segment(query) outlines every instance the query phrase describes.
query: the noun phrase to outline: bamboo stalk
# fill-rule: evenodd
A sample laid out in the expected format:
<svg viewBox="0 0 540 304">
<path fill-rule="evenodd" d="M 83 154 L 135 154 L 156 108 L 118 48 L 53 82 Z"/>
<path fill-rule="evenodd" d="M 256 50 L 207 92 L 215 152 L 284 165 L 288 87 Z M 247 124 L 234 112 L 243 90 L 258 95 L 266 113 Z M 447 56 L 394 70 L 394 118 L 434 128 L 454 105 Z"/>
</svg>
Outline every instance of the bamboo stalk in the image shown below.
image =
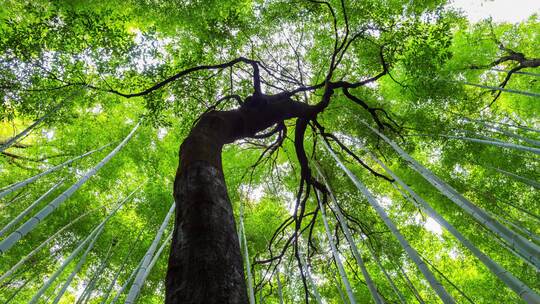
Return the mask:
<svg viewBox="0 0 540 304">
<path fill-rule="evenodd" d="M 379 204 L 375 198 L 363 183 L 346 167 L 342 163 L 328 145 L 323 140 L 323 143 L 340 168 L 341 168 L 360 191 L 367 199 L 370 204 L 377 212 L 385 224 L 391 231 L 398 240 L 403 249 L 407 252 L 408 255 L 420 270 L 430 285 L 435 291 L 439 297 L 445 304 L 448 303 L 454 304 L 455 302 L 451 295 L 447 292 L 443 286 L 436 278 L 423 261 L 416 251 L 416 250 L 411 247 L 408 242 L 401 234 L 395 225 L 390 219 L 383 208 Z"/>
<path fill-rule="evenodd" d="M 396 143 L 366 123 L 362 121 L 360 121 L 390 145 L 402 158 L 406 160 L 408 164 L 411 168 L 419 173 L 430 183 L 454 203 L 460 207 L 479 222 L 488 228 L 492 232 L 507 242 L 511 247 L 516 249 L 525 258 L 536 267 L 539 268 L 540 247 L 509 229 L 497 221 L 486 212 L 473 204 L 464 197 L 452 187 L 439 178 L 426 168 L 416 161 L 396 144 Z"/>
<path fill-rule="evenodd" d="M 84 175 L 81 179 L 66 190 L 42 209 L 33 217 L 27 221 L 15 231 L 12 233 L 5 239 L 0 242 L 0 253 L 4 253 L 8 250 L 19 240 L 31 231 L 42 221 L 65 201 L 102 167 L 114 156 L 116 155 L 119 150 L 123 148 L 132 137 L 134 135 L 140 124 L 140 122 L 135 125 L 135 126 L 119 145 L 104 158 L 94 167 Z"/>
<path fill-rule="evenodd" d="M 149 266 L 153 257 L 158 244 L 161 239 L 175 208 L 175 203 L 172 204 L 152 243 L 148 249 L 144 257 L 143 256 L 143 261 L 138 271 L 134 282 L 129 291 L 126 299 L 125 304 L 134 304 L 139 294 L 145 278 L 145 273 Z"/>
</svg>

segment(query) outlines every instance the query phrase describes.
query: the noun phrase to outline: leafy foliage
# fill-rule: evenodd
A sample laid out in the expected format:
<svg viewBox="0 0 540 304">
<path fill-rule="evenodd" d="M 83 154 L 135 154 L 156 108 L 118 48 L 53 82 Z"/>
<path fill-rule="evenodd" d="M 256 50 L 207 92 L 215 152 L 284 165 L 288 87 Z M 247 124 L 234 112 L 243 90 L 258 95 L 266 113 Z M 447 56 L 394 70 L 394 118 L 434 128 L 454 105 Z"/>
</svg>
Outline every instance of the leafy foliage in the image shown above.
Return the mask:
<svg viewBox="0 0 540 304">
<path fill-rule="evenodd" d="M 462 84 L 466 82 L 498 86 L 507 74 L 496 70 L 510 70 L 517 62 L 488 66 L 506 54 L 500 45 L 533 58 L 540 58 L 540 23 L 537 15 L 520 24 L 496 24 L 487 20 L 473 25 L 440 1 L 371 0 L 356 1 L 328 1 L 336 13 L 336 33 L 331 12 L 317 1 L 50 1 L 5 1 L 0 6 L 0 140 L 7 140 L 60 103 L 61 107 L 26 137 L 0 155 L 0 187 L 7 186 L 81 154 L 109 143 L 114 147 L 140 119 L 143 125 L 125 148 L 56 211 L 0 259 L 0 274 L 5 273 L 32 249 L 81 214 L 92 211 L 31 258 L 21 269 L 0 285 L 0 300 L 27 303 L 43 282 L 118 202 L 139 186 L 136 197 L 112 218 L 61 303 L 74 303 L 112 244 L 116 244 L 89 303 L 99 303 L 127 255 L 127 263 L 117 281 L 119 289 L 144 255 L 173 200 L 172 186 L 178 162 L 178 147 L 202 113 L 210 109 L 232 109 L 238 107 L 234 99 L 219 100 L 230 93 L 246 98 L 252 91 L 250 66 L 244 64 L 192 73 L 144 96 L 127 98 L 117 95 L 142 91 L 180 71 L 199 65 L 220 64 L 241 56 L 261 62 L 262 85 L 267 94 L 323 82 L 334 50 L 335 34 L 342 37 L 346 25 L 352 34 L 361 33 L 348 49 L 334 73 L 334 81 L 360 81 L 379 74 L 386 63 L 389 73 L 366 85 L 349 90 L 371 108 L 381 108 L 379 118 L 388 126 L 383 130 L 414 157 L 483 210 L 539 235 L 538 189 L 499 170 L 503 170 L 533 181 L 540 180 L 539 155 L 440 136 L 455 135 L 533 146 L 529 142 L 496 130 L 494 126 L 526 139 L 539 142 L 540 108 L 537 98 L 504 92 L 494 103 L 492 92 Z M 274 269 L 279 269 L 285 303 L 303 302 L 302 283 L 293 254 L 288 250 L 279 266 L 256 263 L 278 253 L 290 231 L 286 230 L 269 253 L 269 243 L 276 230 L 292 213 L 300 174 L 293 141 L 294 123 L 286 120 L 289 135 L 275 153 L 258 163 L 262 145 L 269 145 L 272 139 L 242 140 L 227 146 L 222 155 L 229 195 L 236 211 L 244 203 L 247 240 L 259 297 L 266 303 L 278 303 Z M 475 303 L 517 303 L 521 301 L 460 243 L 402 197 L 388 181 L 373 175 L 335 143 L 331 146 L 376 195 L 407 240 L 429 262 L 437 278 L 460 303 L 473 299 Z M 360 123 L 360 119 L 376 125 L 371 113 L 337 89 L 328 108 L 316 118 L 328 133 L 334 134 L 372 170 L 384 172 L 360 146 L 376 154 L 445 218 L 486 254 L 539 293 L 540 278 L 534 268 L 508 250 L 493 234 L 462 211 L 406 165 L 405 161 Z M 392 303 L 398 299 L 371 254 L 372 249 L 409 303 L 416 298 L 400 270 L 403 270 L 426 303 L 439 303 L 437 297 L 375 212 L 317 142 L 322 141 L 316 129 L 308 130 L 303 140 L 309 157 L 320 164 L 342 209 L 346 213 L 368 269 L 383 298 Z M 0 226 L 4 226 L 59 180 L 66 182 L 37 208 L 44 206 L 106 155 L 110 147 L 45 177 L 0 200 Z M 341 303 L 340 285 L 322 223 L 317 217 L 312 227 L 304 220 L 303 246 L 319 291 L 327 303 Z M 335 229 L 339 248 L 358 303 L 367 303 L 372 299 L 341 231 Z M 167 259 L 164 253 L 147 279 L 139 303 L 162 303 Z M 506 88 L 539 93 L 538 70 L 529 69 L 530 74 L 514 74 Z M 294 98 L 313 105 L 321 99 L 322 88 Z M 51 297 L 73 268 L 69 268 L 45 294 Z M 317 208 L 313 195 L 305 204 L 309 213 Z"/>
</svg>

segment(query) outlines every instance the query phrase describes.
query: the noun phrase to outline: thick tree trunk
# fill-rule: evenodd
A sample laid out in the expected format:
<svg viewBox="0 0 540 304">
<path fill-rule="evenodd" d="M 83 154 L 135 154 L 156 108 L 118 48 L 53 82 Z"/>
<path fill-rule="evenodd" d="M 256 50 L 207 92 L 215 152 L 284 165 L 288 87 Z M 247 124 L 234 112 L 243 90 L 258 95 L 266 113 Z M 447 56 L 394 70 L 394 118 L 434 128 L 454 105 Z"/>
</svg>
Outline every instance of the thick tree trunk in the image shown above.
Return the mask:
<svg viewBox="0 0 540 304">
<path fill-rule="evenodd" d="M 271 96 L 263 95 L 256 97 L 250 96 L 239 109 L 228 111 L 212 111 L 203 115 L 180 147 L 180 163 L 176 176 L 174 187 L 174 194 L 176 205 L 175 229 L 172 242 L 166 281 L 166 303 L 171 304 L 213 304 L 244 304 L 248 302 L 242 259 L 232 207 L 228 195 L 221 163 L 221 152 L 224 145 L 241 138 L 249 137 L 286 119 L 311 115 L 317 108 L 294 101 L 287 97 L 277 95 Z"/>
<path fill-rule="evenodd" d="M 172 304 L 181 303 L 192 304 L 199 303 L 248 304 L 242 260 L 232 207 L 228 195 L 221 164 L 221 151 L 226 139 L 234 133 L 230 126 L 235 124 L 237 120 L 236 116 L 226 119 L 227 112 L 211 112 L 202 116 L 180 147 L 180 165 L 178 169 L 174 187 L 174 195 L 177 206 L 176 210 L 175 225 L 169 260 L 169 266 L 166 281 L 166 303 Z"/>
<path fill-rule="evenodd" d="M 217 303 L 248 303 L 242 261 L 232 208 L 229 200 L 225 183 L 221 170 L 203 161 L 196 161 L 186 168 L 179 177 L 175 184 L 177 208 L 176 219 L 177 226 L 174 233 L 167 277 L 167 294 L 166 303 Z"/>
</svg>

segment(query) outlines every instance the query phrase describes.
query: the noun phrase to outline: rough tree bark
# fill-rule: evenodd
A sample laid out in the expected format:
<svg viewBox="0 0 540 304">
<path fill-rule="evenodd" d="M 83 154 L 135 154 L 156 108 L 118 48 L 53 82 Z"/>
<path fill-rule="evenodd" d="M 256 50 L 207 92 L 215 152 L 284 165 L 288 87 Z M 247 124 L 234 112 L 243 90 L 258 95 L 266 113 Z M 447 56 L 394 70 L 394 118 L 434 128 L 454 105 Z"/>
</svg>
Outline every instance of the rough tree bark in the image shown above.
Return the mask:
<svg viewBox="0 0 540 304">
<path fill-rule="evenodd" d="M 221 161 L 221 153 L 224 145 L 239 139 L 253 136 L 257 133 L 290 118 L 311 118 L 320 108 L 295 101 L 289 98 L 289 94 L 263 95 L 259 93 L 247 98 L 238 109 L 227 111 L 212 111 L 203 115 L 182 144 L 179 151 L 180 161 L 174 185 L 174 195 L 176 206 L 175 228 L 172 242 L 166 281 L 166 303 L 171 304 L 203 303 L 207 304 L 248 303 L 241 252 L 231 204 L 227 192 Z"/>
</svg>

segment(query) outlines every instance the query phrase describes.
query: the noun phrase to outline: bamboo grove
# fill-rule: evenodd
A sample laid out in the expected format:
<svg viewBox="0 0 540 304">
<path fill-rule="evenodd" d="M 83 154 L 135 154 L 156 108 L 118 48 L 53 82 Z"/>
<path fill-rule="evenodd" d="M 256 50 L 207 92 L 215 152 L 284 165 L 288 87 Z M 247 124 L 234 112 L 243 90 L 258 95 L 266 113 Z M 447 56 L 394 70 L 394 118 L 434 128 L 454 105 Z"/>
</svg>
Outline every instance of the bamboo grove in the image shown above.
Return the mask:
<svg viewBox="0 0 540 304">
<path fill-rule="evenodd" d="M 264 130 L 226 139 L 219 160 L 234 215 L 248 303 L 540 303 L 540 38 L 540 21 L 537 14 L 519 23 L 500 23 L 487 19 L 473 24 L 447 1 L 371 0 L 225 1 L 20 1 L 4 0 L 0 12 L 0 303 L 165 303 L 167 289 L 166 277 L 179 231 L 175 176 L 179 161 L 179 146 L 213 115 L 266 110 L 279 112 L 279 119 Z M 211 303 L 206 300 L 192 299 L 192 303 Z"/>
</svg>

